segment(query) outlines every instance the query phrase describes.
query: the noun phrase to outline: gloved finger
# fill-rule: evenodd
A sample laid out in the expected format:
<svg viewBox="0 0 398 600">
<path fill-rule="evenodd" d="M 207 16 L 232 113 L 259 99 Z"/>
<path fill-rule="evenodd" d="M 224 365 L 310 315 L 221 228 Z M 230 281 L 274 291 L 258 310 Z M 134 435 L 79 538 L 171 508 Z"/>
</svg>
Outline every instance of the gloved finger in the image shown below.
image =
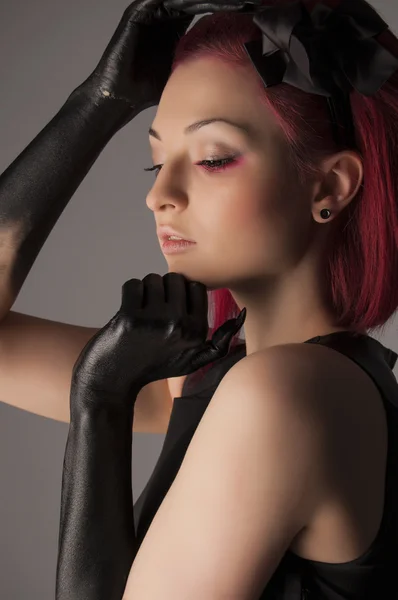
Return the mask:
<svg viewBox="0 0 398 600">
<path fill-rule="evenodd" d="M 205 342 L 200 347 L 193 351 L 193 355 L 190 360 L 190 364 L 194 371 L 199 369 L 214 361 L 227 356 L 232 338 L 242 326 L 246 317 L 246 308 L 243 308 L 237 319 L 230 319 L 223 324 L 213 335 L 212 339 Z"/>
<path fill-rule="evenodd" d="M 212 343 L 217 346 L 220 344 L 224 344 L 226 339 L 228 341 L 228 345 L 232 338 L 237 333 L 244 323 L 246 316 L 246 308 L 243 308 L 241 312 L 237 318 L 231 319 L 228 320 L 215 331 L 212 337 Z"/>
<path fill-rule="evenodd" d="M 230 319 L 223 324 L 213 335 L 212 340 L 207 340 L 195 348 L 184 351 L 184 365 L 181 361 L 178 366 L 178 374 L 173 376 L 188 375 L 207 365 L 228 355 L 230 343 L 233 337 L 244 323 L 246 316 L 246 308 L 244 308 L 236 319 Z"/>
<path fill-rule="evenodd" d="M 193 281 L 195 282 L 189 282 L 188 286 L 189 290 L 189 298 L 190 310 L 191 314 L 200 318 L 207 318 L 208 308 L 208 302 L 207 289 L 205 285 L 199 282 Z"/>
</svg>

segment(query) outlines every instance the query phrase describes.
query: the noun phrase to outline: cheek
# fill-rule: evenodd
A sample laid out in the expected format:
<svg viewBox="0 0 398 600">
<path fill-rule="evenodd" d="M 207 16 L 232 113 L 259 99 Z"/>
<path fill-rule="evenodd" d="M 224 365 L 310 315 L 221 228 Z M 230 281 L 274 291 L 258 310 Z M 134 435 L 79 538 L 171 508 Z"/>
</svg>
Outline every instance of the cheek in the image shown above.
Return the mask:
<svg viewBox="0 0 398 600">
<path fill-rule="evenodd" d="M 256 157 L 253 161 L 242 160 L 238 165 L 231 168 L 223 175 L 217 175 L 209 179 L 209 187 L 205 192 L 201 189 L 200 202 L 195 202 L 196 221 L 202 223 L 207 232 L 205 236 L 208 240 L 212 240 L 219 246 L 221 242 L 230 244 L 232 240 L 240 241 L 245 244 L 254 239 L 270 239 L 275 234 L 275 230 L 281 232 L 290 220 L 287 207 L 288 197 L 281 189 L 281 175 L 277 173 L 275 168 L 266 170 L 263 164 L 267 164 L 263 159 L 259 165 L 260 160 Z"/>
<path fill-rule="evenodd" d="M 250 264 L 255 270 L 265 268 L 278 268 L 287 261 L 286 252 L 288 256 L 294 249 L 295 228 L 298 224 L 294 215 L 289 209 L 289 204 L 292 200 L 290 192 L 281 186 L 281 176 L 273 173 L 246 176 L 241 183 L 237 181 L 230 196 L 231 201 L 225 219 L 225 224 L 220 226 L 225 253 L 237 257 L 241 257 L 246 266 Z"/>
<path fill-rule="evenodd" d="M 252 173 L 236 181 L 231 194 L 231 218 L 230 223 L 243 232 L 252 233 L 259 230 L 263 230 L 272 225 L 281 213 L 281 204 L 278 191 L 281 181 L 270 175 L 266 177 L 262 174 Z"/>
</svg>

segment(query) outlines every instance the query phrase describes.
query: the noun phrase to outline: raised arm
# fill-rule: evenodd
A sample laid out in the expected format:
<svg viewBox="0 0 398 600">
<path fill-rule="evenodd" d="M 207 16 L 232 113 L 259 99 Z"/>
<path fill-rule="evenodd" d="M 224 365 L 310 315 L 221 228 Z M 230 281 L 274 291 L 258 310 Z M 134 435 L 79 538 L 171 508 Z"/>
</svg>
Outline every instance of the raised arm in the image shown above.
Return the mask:
<svg viewBox="0 0 398 600">
<path fill-rule="evenodd" d="M 129 4 L 94 72 L 72 92 L 55 116 L 0 176 L 0 401 L 55 419 L 69 420 L 69 400 L 71 369 L 82 349 L 97 329 L 52 321 L 10 311 L 43 245 L 72 196 L 106 145 L 115 134 L 141 111 L 157 103 L 170 71 L 174 46 L 193 18 L 186 15 L 172 18 L 157 0 Z M 165 432 L 171 401 L 167 380 L 152 383 L 140 392 L 135 423 L 137 431 Z M 168 18 L 169 22 L 167 29 L 159 25 L 160 20 Z"/>
<path fill-rule="evenodd" d="M 10 310 L 36 258 L 52 229 L 78 187 L 106 145 L 117 132 L 143 110 L 157 103 L 170 71 L 174 46 L 193 18 L 186 16 L 172 19 L 158 0 L 135 1 L 126 10 L 98 65 L 90 76 L 72 92 L 61 109 L 0 177 L 0 322 Z M 158 26 L 161 17 L 171 19 L 167 30 Z M 154 31 L 147 29 L 152 22 Z M 155 16 L 158 22 L 156 30 L 154 21 Z"/>
</svg>

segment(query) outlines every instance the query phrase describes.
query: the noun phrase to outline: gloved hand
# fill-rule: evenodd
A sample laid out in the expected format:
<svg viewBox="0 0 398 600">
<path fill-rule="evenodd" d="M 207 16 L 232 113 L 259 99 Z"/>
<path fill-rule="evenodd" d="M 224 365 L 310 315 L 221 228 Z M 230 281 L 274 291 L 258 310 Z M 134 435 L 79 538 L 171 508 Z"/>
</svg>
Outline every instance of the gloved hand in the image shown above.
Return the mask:
<svg viewBox="0 0 398 600">
<path fill-rule="evenodd" d="M 79 96 L 83 93 L 99 103 L 107 100 L 124 108 L 123 113 L 124 117 L 120 123 L 120 127 L 124 126 L 140 112 L 145 109 L 158 104 L 162 93 L 170 74 L 175 47 L 192 22 L 195 15 L 202 12 L 241 11 L 248 3 L 242 0 L 214 0 L 210 3 L 181 1 L 179 5 L 166 8 L 162 0 L 135 0 L 126 9 L 118 26 L 95 70 L 75 91 Z M 261 0 L 249 0 L 249 3 L 257 3 Z"/>
<path fill-rule="evenodd" d="M 206 286 L 199 282 L 188 281 L 183 275 L 171 272 L 162 277 L 157 274 L 149 274 L 142 280 L 132 279 L 124 283 L 122 290 L 122 301 L 120 309 L 104 327 L 98 331 L 82 350 L 74 366 L 72 376 L 71 411 L 79 413 L 90 406 L 94 400 L 96 406 L 109 403 L 113 406 L 124 406 L 134 402 L 134 397 L 142 387 L 152 381 L 190 374 L 209 363 L 227 355 L 231 339 L 243 325 L 246 314 L 245 307 L 236 319 L 229 319 L 215 331 L 211 340 L 206 340 L 208 329 L 207 315 L 208 305 Z"/>
<path fill-rule="evenodd" d="M 194 17 L 175 10 L 165 10 L 162 0 L 135 0 L 125 10 L 121 20 L 96 67 L 89 77 L 73 92 L 73 96 L 86 96 L 91 98 L 97 103 L 107 102 L 115 106 L 115 110 L 122 110 L 124 117 L 120 123 L 120 129 L 143 110 L 158 103 L 162 92 L 170 73 L 175 46 L 190 25 Z"/>
</svg>

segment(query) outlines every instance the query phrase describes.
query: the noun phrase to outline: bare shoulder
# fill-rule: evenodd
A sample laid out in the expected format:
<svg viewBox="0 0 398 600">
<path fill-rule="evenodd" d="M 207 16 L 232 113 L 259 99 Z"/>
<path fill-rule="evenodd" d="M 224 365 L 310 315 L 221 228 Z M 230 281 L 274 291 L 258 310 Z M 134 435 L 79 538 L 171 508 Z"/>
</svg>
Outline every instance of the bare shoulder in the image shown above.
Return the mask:
<svg viewBox="0 0 398 600">
<path fill-rule="evenodd" d="M 312 429 L 322 436 L 331 453 L 335 453 L 336 445 L 343 444 L 343 436 L 346 436 L 348 445 L 356 445 L 355 453 L 364 451 L 370 437 L 379 439 L 381 453 L 385 447 L 386 419 L 384 407 L 380 392 L 371 377 L 357 364 L 347 356 L 331 348 L 318 344 L 293 343 L 274 346 L 249 355 L 231 368 L 231 387 L 241 387 L 245 392 L 245 403 L 251 398 L 269 410 L 274 406 L 282 421 L 298 411 L 301 416 L 316 424 Z"/>
</svg>

